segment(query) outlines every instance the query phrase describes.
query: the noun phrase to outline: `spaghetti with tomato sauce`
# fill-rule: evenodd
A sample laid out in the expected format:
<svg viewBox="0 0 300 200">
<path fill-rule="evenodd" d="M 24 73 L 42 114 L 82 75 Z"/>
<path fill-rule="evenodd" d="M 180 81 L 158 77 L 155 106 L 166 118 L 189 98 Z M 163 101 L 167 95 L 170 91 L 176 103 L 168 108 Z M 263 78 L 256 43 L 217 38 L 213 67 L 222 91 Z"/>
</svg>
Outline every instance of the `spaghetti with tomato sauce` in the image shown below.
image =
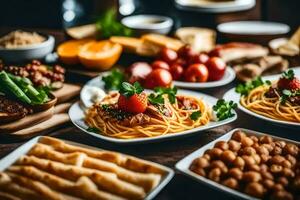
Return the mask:
<svg viewBox="0 0 300 200">
<path fill-rule="evenodd" d="M 176 101 L 171 104 L 168 95 L 163 95 L 164 103 L 162 104 L 152 104 L 148 102 L 145 112 L 135 114 L 123 111 L 118 108 L 118 101 L 120 94 L 117 92 L 111 92 L 99 103 L 95 104 L 86 111 L 85 120 L 86 123 L 89 127 L 98 129 L 101 134 L 111 137 L 125 139 L 126 139 L 161 136 L 162 135 L 176 133 L 191 129 L 208 124 L 212 116 L 212 111 L 210 107 L 203 102 L 203 100 L 194 97 L 182 95 L 176 95 Z M 190 117 L 194 115 L 197 117 Z"/>
</svg>

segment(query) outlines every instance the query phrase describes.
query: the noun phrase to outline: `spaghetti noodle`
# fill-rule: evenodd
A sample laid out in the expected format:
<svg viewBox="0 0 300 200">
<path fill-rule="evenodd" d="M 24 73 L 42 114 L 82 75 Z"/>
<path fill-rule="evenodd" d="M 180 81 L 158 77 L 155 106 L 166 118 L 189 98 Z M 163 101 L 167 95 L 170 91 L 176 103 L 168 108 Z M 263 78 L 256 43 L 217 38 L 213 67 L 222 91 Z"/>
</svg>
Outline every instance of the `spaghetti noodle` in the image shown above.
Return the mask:
<svg viewBox="0 0 300 200">
<path fill-rule="evenodd" d="M 200 99 L 189 96 L 177 95 L 175 103 L 172 105 L 166 95 L 164 97 L 164 105 L 156 105 L 148 104 L 146 111 L 143 113 L 136 114 L 122 113 L 117 107 L 116 103 L 119 97 L 119 93 L 113 92 L 108 95 L 104 100 L 87 110 L 85 118 L 85 121 L 89 127 L 96 128 L 103 134 L 107 136 L 124 139 L 148 137 L 152 137 L 189 130 L 206 124 L 210 121 L 211 115 L 211 108 Z M 197 119 L 191 119 L 191 115 L 196 112 L 200 113 Z"/>
<path fill-rule="evenodd" d="M 269 90 L 270 90 L 271 86 L 266 85 L 262 85 L 250 91 L 248 95 L 242 95 L 240 101 L 241 105 L 249 110 L 261 115 L 274 119 L 279 120 L 294 122 L 299 122 L 300 124 L 300 105 L 294 104 L 292 103 L 288 100 L 283 103 L 281 100 L 281 96 L 278 91 L 274 90 L 274 95 L 270 97 L 266 95 Z"/>
</svg>

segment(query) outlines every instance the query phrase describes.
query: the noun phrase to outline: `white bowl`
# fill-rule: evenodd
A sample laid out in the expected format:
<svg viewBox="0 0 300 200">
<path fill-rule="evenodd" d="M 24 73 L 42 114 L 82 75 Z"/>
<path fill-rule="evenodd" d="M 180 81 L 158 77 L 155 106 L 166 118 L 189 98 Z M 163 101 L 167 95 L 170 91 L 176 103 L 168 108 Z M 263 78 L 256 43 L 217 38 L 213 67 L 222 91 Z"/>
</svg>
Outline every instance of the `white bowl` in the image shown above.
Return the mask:
<svg viewBox="0 0 300 200">
<path fill-rule="evenodd" d="M 45 35 L 41 34 L 42 36 L 47 37 L 45 41 L 39 44 L 35 44 L 22 47 L 15 48 L 9 49 L 0 47 L 0 59 L 1 59 L 5 62 L 12 62 L 14 63 L 29 60 L 37 59 L 41 59 L 45 57 L 48 54 L 52 52 L 54 48 L 55 40 L 53 36 L 49 35 Z"/>
<path fill-rule="evenodd" d="M 132 16 L 126 17 L 121 20 L 121 23 L 127 27 L 132 29 L 136 31 L 138 35 L 139 34 L 152 33 L 167 34 L 169 33 L 173 25 L 173 20 L 169 17 L 157 15 L 136 15 Z M 156 23 L 151 23 L 154 22 Z"/>
</svg>

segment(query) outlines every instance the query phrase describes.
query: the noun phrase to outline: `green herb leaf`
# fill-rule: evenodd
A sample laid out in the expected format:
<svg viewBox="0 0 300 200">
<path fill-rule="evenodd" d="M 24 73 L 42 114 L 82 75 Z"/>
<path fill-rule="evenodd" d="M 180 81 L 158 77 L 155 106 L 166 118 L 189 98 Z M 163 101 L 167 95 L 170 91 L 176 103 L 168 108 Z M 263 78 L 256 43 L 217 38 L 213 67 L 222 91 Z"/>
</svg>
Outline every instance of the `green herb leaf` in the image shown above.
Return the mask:
<svg viewBox="0 0 300 200">
<path fill-rule="evenodd" d="M 194 121 L 198 120 L 201 116 L 201 112 L 200 111 L 196 111 L 194 112 L 190 115 L 190 119 L 192 119 Z"/>
<path fill-rule="evenodd" d="M 221 121 L 234 116 L 234 113 L 231 111 L 234 110 L 236 107 L 237 109 L 237 104 L 232 101 L 227 102 L 223 99 L 221 99 L 217 101 L 216 105 L 213 106 L 213 109 L 216 113 L 218 120 Z"/>
<path fill-rule="evenodd" d="M 176 87 L 168 88 L 157 87 L 155 88 L 154 89 L 154 90 L 157 96 L 161 96 L 165 94 L 169 95 L 168 96 L 168 98 L 171 104 L 174 104 L 176 101 L 177 88 Z"/>
<path fill-rule="evenodd" d="M 120 93 L 121 94 L 128 98 L 131 96 L 135 95 L 133 94 L 138 94 L 142 93 L 144 89 L 142 87 L 138 82 L 135 82 L 132 86 L 131 84 L 127 82 L 123 82 L 121 85 L 121 87 L 119 91 Z"/>
<path fill-rule="evenodd" d="M 294 78 L 294 71 L 290 69 L 288 70 L 284 72 L 283 71 L 282 78 L 283 78 L 291 80 Z"/>
<path fill-rule="evenodd" d="M 119 90 L 121 86 L 122 82 L 124 82 L 125 78 L 124 74 L 119 70 L 115 69 L 108 75 L 102 77 L 102 80 L 105 84 L 105 89 L 108 90 Z"/>
<path fill-rule="evenodd" d="M 153 93 L 152 93 L 148 96 L 148 100 L 151 104 L 155 105 L 164 104 L 164 97 L 163 99 L 162 95 L 156 95 Z"/>
<path fill-rule="evenodd" d="M 265 84 L 270 85 L 271 85 L 271 82 L 269 81 L 263 81 L 261 77 L 258 77 L 250 81 L 245 83 L 246 84 L 238 84 L 236 88 L 235 89 L 236 92 L 241 94 L 242 95 L 248 95 L 249 92 L 254 89 L 260 86 Z"/>
</svg>

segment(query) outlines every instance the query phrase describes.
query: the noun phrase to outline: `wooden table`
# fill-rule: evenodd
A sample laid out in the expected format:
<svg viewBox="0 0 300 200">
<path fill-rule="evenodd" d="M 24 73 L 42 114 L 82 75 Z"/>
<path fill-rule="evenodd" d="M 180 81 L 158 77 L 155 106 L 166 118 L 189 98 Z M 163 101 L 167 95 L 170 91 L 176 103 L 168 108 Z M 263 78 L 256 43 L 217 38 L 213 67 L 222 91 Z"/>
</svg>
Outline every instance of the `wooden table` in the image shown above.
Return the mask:
<svg viewBox="0 0 300 200">
<path fill-rule="evenodd" d="M 295 140 L 300 141 L 300 134 L 299 130 L 295 130 L 279 127 L 263 121 L 255 119 L 239 111 L 238 112 L 238 118 L 235 122 L 208 131 L 200 132 L 193 136 L 166 141 L 139 145 L 117 145 L 112 143 L 108 143 L 95 138 L 82 132 L 70 123 L 51 133 L 49 135 L 60 138 L 82 143 L 110 150 L 118 151 L 124 153 L 133 155 L 144 159 L 153 161 L 167 166 L 173 168 L 177 161 L 211 141 L 224 134 L 230 130 L 238 127 L 247 128 Z M 177 172 L 176 174 L 169 184 L 161 191 L 156 198 L 157 199 L 167 200 L 172 199 L 208 199 L 212 200 L 216 199 L 232 199 L 232 197 L 226 194 L 199 183 Z M 0 135 L 0 157 L 3 157 L 25 142 L 16 140 L 17 139 L 2 137 Z M 228 85 L 214 89 L 198 90 L 200 91 L 216 97 L 221 98 L 226 91 L 235 86 L 236 83 L 232 83 Z M 56 38 L 58 42 L 63 40 L 63 32 L 52 31 L 51 32 Z M 80 80 L 83 84 L 87 79 L 82 77 L 76 81 Z M 70 80 L 74 80 L 75 77 L 69 76 Z"/>
</svg>

